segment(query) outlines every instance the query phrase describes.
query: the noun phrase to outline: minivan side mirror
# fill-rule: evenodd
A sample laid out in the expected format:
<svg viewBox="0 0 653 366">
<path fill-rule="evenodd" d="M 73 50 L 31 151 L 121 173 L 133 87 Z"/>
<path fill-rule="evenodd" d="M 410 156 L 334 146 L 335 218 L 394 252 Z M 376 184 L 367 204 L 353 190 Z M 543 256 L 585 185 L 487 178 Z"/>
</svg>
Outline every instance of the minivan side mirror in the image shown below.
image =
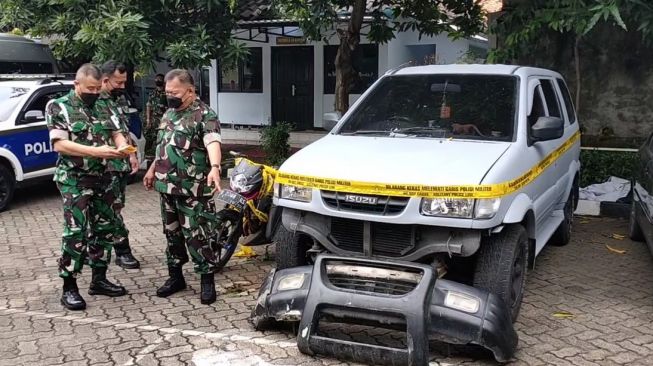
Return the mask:
<svg viewBox="0 0 653 366">
<path fill-rule="evenodd" d="M 329 112 L 324 114 L 323 119 L 323 129 L 330 131 L 336 126 L 342 115 L 338 112 Z"/>
<path fill-rule="evenodd" d="M 531 128 L 531 137 L 534 142 L 543 141 L 547 141 L 557 139 L 563 136 L 564 132 L 564 122 L 561 118 L 555 117 L 544 117 L 539 117 L 535 124 Z"/>
<path fill-rule="evenodd" d="M 42 121 L 45 119 L 43 111 L 37 110 L 30 110 L 26 112 L 25 113 L 23 119 L 24 123 L 29 123 Z"/>
</svg>

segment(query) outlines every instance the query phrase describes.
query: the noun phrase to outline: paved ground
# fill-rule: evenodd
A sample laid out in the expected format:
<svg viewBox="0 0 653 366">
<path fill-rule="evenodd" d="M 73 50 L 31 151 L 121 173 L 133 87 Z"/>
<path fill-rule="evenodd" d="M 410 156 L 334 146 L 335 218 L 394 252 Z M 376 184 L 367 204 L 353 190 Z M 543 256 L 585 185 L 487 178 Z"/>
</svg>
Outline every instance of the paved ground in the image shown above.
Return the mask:
<svg viewBox="0 0 653 366">
<path fill-rule="evenodd" d="M 0 365 L 171 365 L 186 364 L 205 365 L 335 365 L 346 364 L 332 359 L 307 357 L 298 353 L 291 330 L 261 333 L 253 330 L 247 321 L 260 281 L 272 264 L 265 256 L 265 248 L 258 248 L 259 258 L 235 260 L 219 277 L 219 300 L 211 306 L 201 305 L 198 296 L 199 283 L 187 267 L 190 289 L 165 300 L 155 296 L 155 287 L 164 280 L 166 273 L 163 263 L 164 238 L 160 228 L 156 194 L 146 192 L 138 185 L 129 186 L 126 220 L 132 232 L 132 245 L 142 264 L 142 270 L 126 271 L 113 266 L 109 274 L 128 288 L 130 295 L 115 299 L 85 295 L 88 305 L 86 312 L 65 312 L 59 303 L 61 281 L 56 275 L 55 259 L 58 254 L 61 223 L 60 200 L 55 188 L 50 183 L 20 191 L 11 210 L 0 214 Z M 545 249 L 528 279 L 527 290 L 517 328 L 521 340 L 514 365 L 573 365 L 653 364 L 653 260 L 643 244 L 611 238 L 612 234 L 626 234 L 626 223 L 619 220 L 578 218 L 572 243 L 566 247 Z M 434 364 L 494 364 L 487 355 L 465 348 L 450 348 L 435 344 Z M 79 282 L 84 290 L 88 285 L 90 271 L 86 271 Z M 558 318 L 552 315 L 560 311 L 570 312 L 574 318 Z M 627 252 L 620 254 L 607 250 L 606 245 Z M 355 337 L 369 338 L 369 334 L 357 333 Z"/>
</svg>

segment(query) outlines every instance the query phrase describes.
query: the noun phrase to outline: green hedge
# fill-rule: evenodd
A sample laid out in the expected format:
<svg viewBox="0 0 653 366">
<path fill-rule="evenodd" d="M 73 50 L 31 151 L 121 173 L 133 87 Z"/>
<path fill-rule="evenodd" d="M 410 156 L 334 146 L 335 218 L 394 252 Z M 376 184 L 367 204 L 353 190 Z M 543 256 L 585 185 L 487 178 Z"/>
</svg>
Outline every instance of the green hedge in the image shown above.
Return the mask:
<svg viewBox="0 0 653 366">
<path fill-rule="evenodd" d="M 585 187 L 592 184 L 605 182 L 611 176 L 615 176 L 626 179 L 631 179 L 635 170 L 638 165 L 638 154 L 635 152 L 609 151 L 588 150 L 581 150 L 581 154 L 580 158 L 581 164 L 581 173 L 580 186 Z"/>
</svg>

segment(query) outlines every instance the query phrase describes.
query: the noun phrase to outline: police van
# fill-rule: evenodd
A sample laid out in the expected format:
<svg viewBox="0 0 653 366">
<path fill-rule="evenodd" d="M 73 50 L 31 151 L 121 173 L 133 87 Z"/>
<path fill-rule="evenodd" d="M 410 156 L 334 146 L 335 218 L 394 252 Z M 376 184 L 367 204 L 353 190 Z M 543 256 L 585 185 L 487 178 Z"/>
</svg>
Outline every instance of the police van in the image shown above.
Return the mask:
<svg viewBox="0 0 653 366">
<path fill-rule="evenodd" d="M 61 76 L 49 75 L 6 75 L 0 75 L 0 211 L 4 210 L 11 201 L 16 187 L 27 182 L 34 181 L 38 178 L 47 178 L 53 175 L 57 159 L 57 155 L 50 143 L 45 118 L 45 107 L 48 101 L 58 98 L 68 93 L 73 87 L 73 80 L 63 80 Z M 138 159 L 142 162 L 145 141 L 141 131 L 137 110 L 133 108 L 129 110 L 130 116 L 131 137 L 138 147 Z"/>
</svg>

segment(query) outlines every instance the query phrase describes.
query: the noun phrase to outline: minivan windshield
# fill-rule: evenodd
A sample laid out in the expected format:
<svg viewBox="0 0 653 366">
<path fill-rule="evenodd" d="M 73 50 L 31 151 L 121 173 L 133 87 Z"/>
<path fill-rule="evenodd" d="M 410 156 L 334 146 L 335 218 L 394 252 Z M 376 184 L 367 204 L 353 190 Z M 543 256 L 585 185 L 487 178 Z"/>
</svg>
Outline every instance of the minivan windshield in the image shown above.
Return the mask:
<svg viewBox="0 0 653 366">
<path fill-rule="evenodd" d="M 416 138 L 455 138 L 502 141 L 512 141 L 516 117 L 517 77 L 504 75 L 448 74 L 431 75 L 396 75 L 383 78 L 348 117 L 337 133 L 343 135 L 360 135 Z"/>
<path fill-rule="evenodd" d="M 17 108 L 21 101 L 29 91 L 31 89 L 27 87 L 3 86 L 0 85 L 0 121 L 4 121 L 8 119 L 11 115 L 13 111 Z"/>
</svg>

